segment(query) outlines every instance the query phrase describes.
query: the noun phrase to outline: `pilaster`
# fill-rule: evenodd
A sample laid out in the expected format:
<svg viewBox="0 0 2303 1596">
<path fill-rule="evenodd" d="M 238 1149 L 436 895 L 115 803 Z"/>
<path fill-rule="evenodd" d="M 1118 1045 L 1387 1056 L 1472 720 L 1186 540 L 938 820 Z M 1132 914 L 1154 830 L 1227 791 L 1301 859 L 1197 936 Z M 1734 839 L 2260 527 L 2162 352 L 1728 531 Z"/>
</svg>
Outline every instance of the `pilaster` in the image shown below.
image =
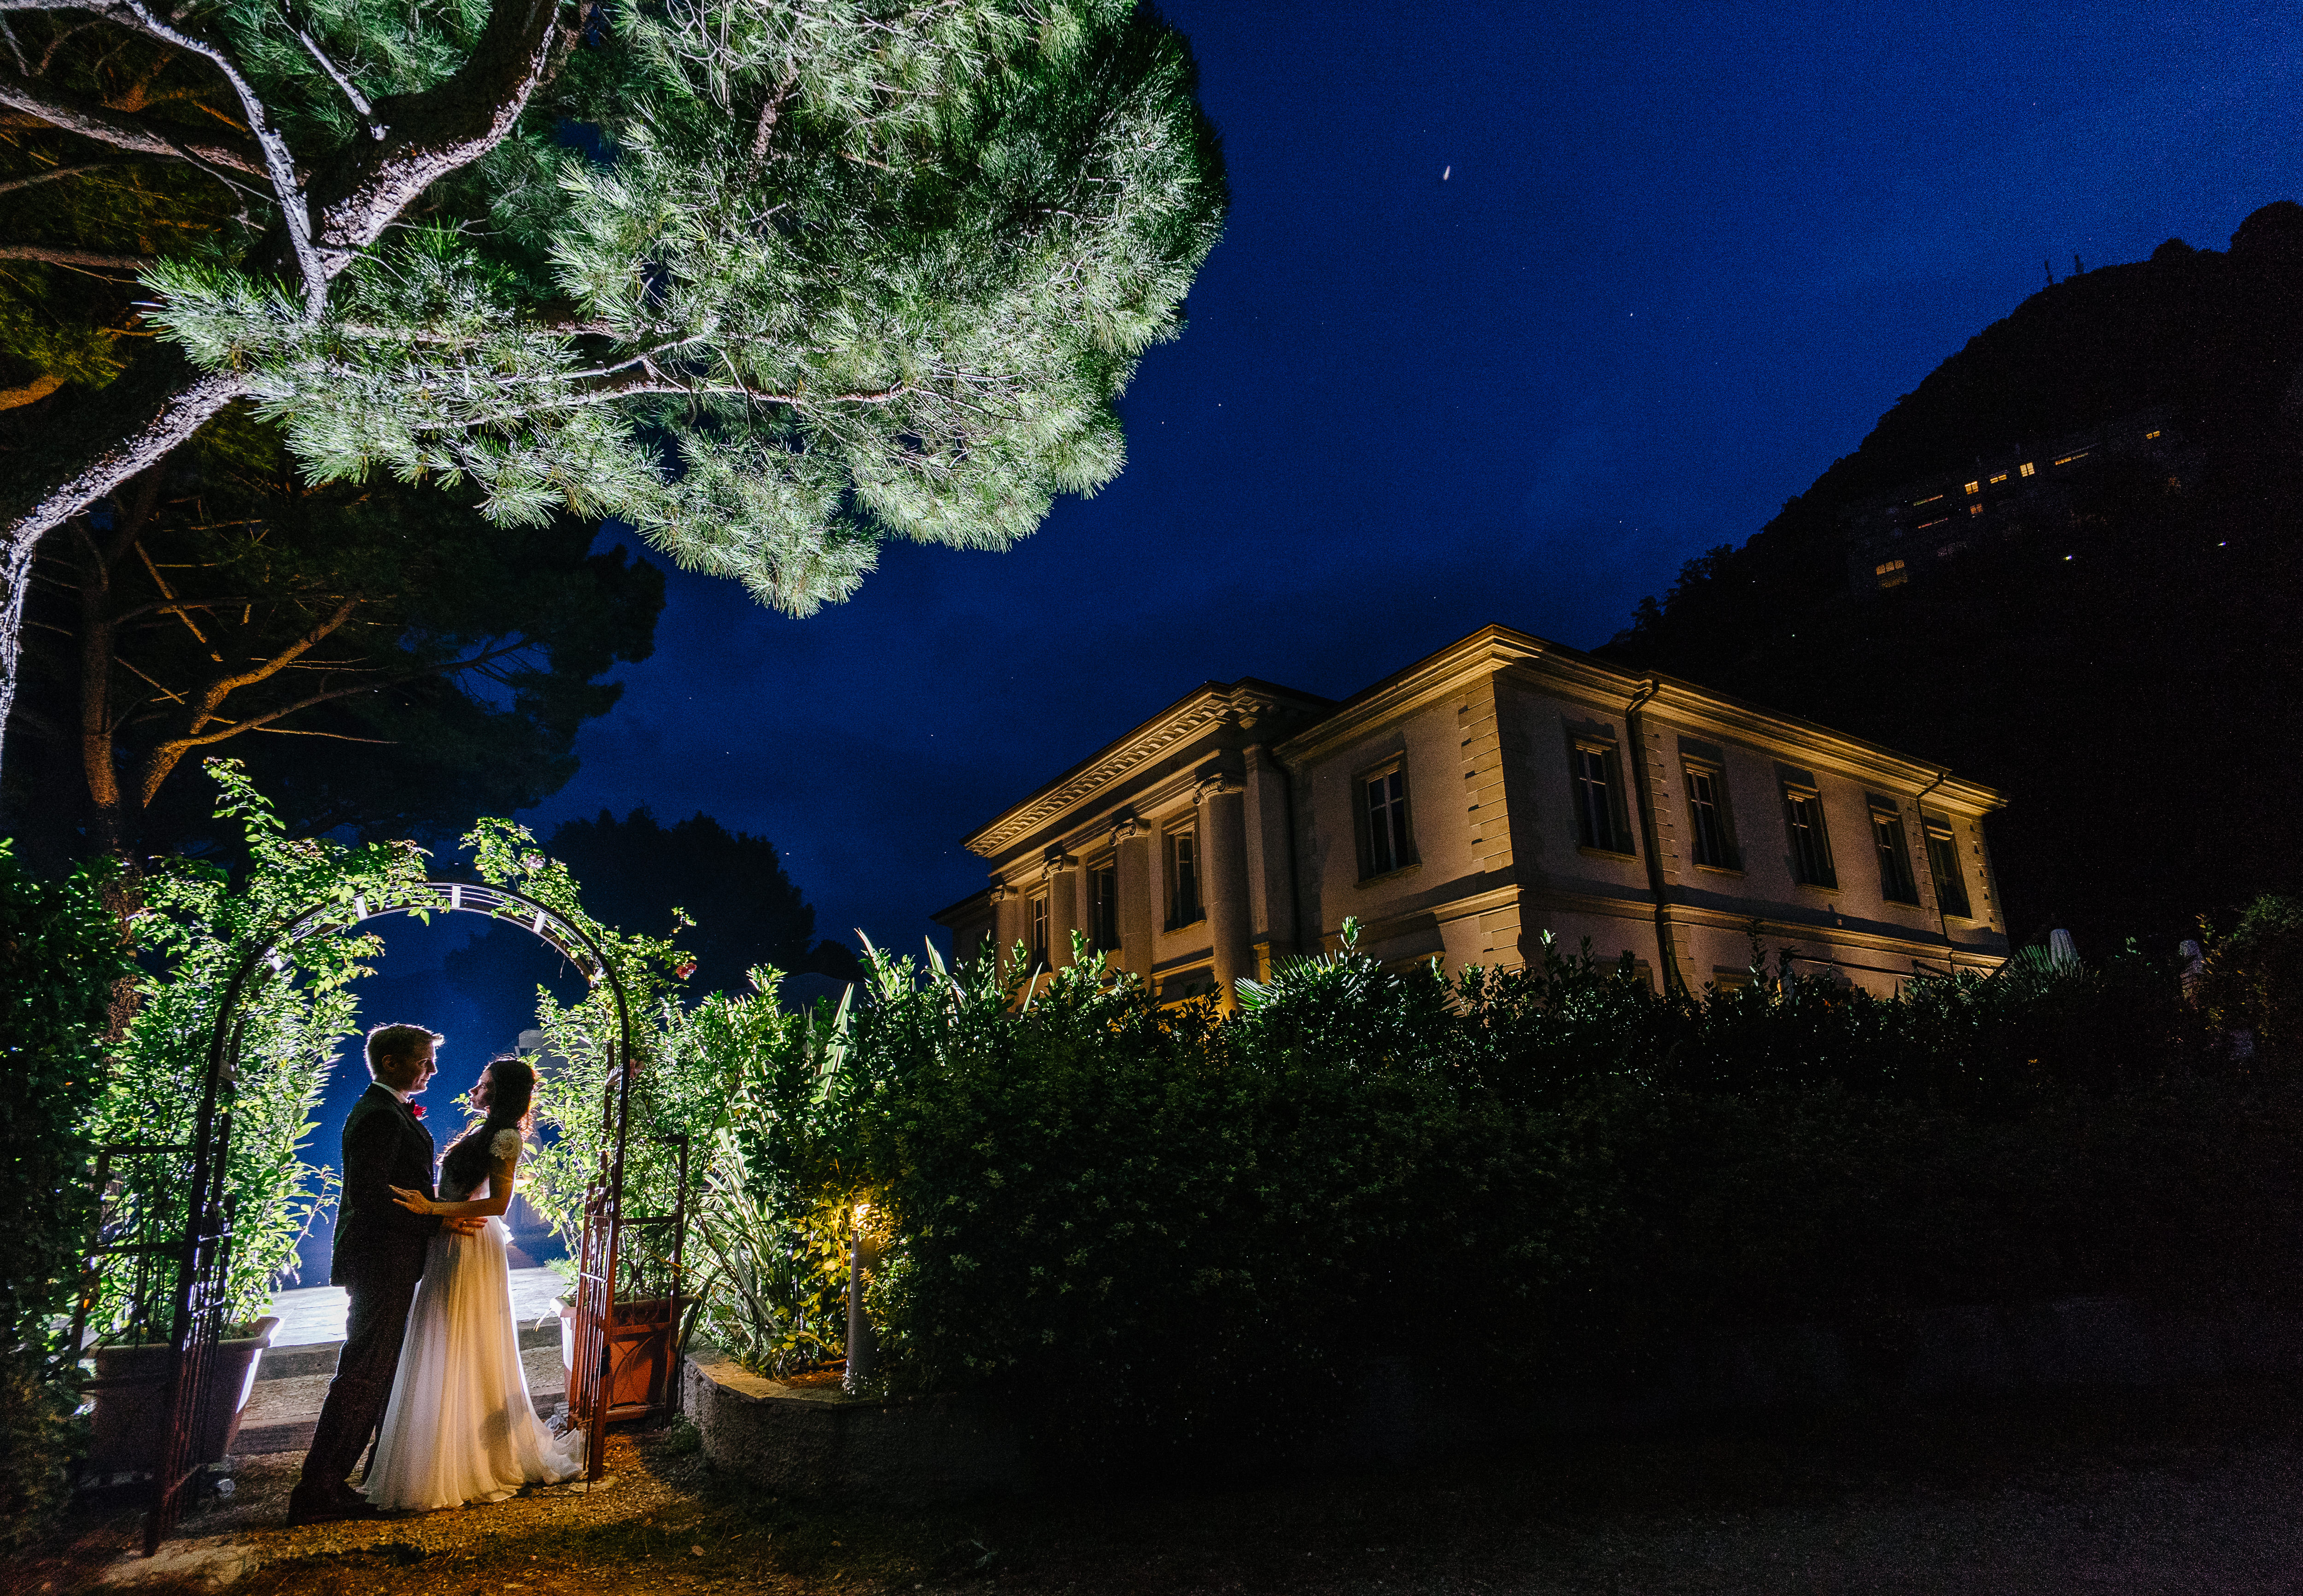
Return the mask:
<svg viewBox="0 0 2303 1596">
<path fill-rule="evenodd" d="M 1236 1007 L 1236 980 L 1254 975 L 1255 966 L 1251 944 L 1243 784 L 1239 778 L 1224 772 L 1203 778 L 1196 790 L 1205 855 L 1203 891 L 1213 953 L 1214 976 L 1219 1005 L 1227 1011 Z"/>
</svg>

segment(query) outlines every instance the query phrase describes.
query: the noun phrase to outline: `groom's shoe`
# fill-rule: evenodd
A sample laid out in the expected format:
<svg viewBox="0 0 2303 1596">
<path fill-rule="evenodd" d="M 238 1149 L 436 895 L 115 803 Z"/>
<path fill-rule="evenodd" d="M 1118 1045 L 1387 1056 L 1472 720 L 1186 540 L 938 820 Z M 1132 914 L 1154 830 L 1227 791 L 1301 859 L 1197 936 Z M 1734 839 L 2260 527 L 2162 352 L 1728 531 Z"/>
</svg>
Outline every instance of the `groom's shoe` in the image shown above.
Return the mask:
<svg viewBox="0 0 2303 1596">
<path fill-rule="evenodd" d="M 300 1483 L 291 1491 L 287 1519 L 291 1527 L 316 1523 L 379 1516 L 379 1511 L 362 1495 L 347 1485 L 340 1485 L 333 1491 Z"/>
</svg>

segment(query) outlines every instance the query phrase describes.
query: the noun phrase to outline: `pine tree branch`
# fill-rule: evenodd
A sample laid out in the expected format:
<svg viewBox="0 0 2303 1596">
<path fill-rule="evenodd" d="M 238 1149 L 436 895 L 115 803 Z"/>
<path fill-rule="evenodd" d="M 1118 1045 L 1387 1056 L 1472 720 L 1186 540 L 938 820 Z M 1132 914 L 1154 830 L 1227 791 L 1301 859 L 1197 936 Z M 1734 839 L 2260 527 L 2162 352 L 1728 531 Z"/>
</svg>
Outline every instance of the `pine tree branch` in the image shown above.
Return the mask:
<svg viewBox="0 0 2303 1596">
<path fill-rule="evenodd" d="M 0 410 L 20 408 L 42 399 L 63 386 L 64 379 L 53 374 L 43 374 L 28 384 L 13 388 L 0 389 Z"/>
<path fill-rule="evenodd" d="M 129 113 L 117 111 L 0 67 L 0 105 L 9 106 L 48 125 L 141 155 L 184 159 L 259 176 L 266 173 L 262 151 L 248 145 L 198 139 Z"/>
<path fill-rule="evenodd" d="M 132 278 L 155 264 L 156 258 L 145 256 L 126 256 L 55 246 L 0 243 L 0 260 L 15 259 L 75 267 Z"/>
<path fill-rule="evenodd" d="M 519 642 L 490 651 L 470 660 L 415 669 L 377 682 L 367 682 L 307 696 L 288 705 L 232 723 L 219 730 L 170 739 L 156 746 L 148 756 L 139 783 L 143 804 L 147 806 L 180 759 L 194 747 L 210 746 L 246 732 L 273 729 L 272 723 L 302 710 L 342 698 L 428 677 L 449 675 L 476 667 L 499 656 L 529 647 L 527 638 Z M 210 714 L 201 716 L 200 725 L 218 718 Z"/>
<path fill-rule="evenodd" d="M 105 14 L 208 62 L 224 76 L 239 101 L 245 122 L 263 156 L 262 172 L 268 179 L 303 286 L 308 314 L 316 317 L 325 309 L 328 283 L 333 273 L 325 266 L 314 244 L 310 212 L 293 155 L 283 133 L 274 123 L 270 111 L 233 55 L 225 46 L 161 16 L 144 0 L 110 0 Z"/>
<path fill-rule="evenodd" d="M 417 93 L 387 97 L 374 106 L 374 121 L 384 128 L 383 138 L 352 143 L 316 173 L 308 187 L 316 245 L 331 274 L 348 266 L 357 251 L 374 242 L 426 188 L 485 155 L 509 135 L 536 89 L 551 78 L 574 42 L 580 19 L 576 5 L 562 7 L 561 0 L 494 0 L 487 22 L 468 62 L 447 80 Z"/>
<path fill-rule="evenodd" d="M 0 181 L 0 195 L 89 172 L 107 170 L 129 164 L 133 156 L 121 156 L 53 167 L 30 175 Z"/>
<path fill-rule="evenodd" d="M 190 728 L 197 732 L 207 719 L 215 718 L 209 713 L 234 690 L 266 680 L 312 649 L 347 622 L 362 600 L 356 593 L 345 598 L 332 616 L 308 629 L 284 650 L 251 670 L 215 679 L 203 692 L 203 720 Z"/>
<path fill-rule="evenodd" d="M 297 38 L 314 61 L 336 86 L 357 113 L 369 122 L 368 131 L 372 139 L 382 139 L 385 131 L 375 119 L 374 106 L 351 80 L 348 73 L 332 59 L 319 44 L 293 4 L 282 0 L 283 12 Z"/>
<path fill-rule="evenodd" d="M 157 462 L 247 390 L 240 375 L 198 372 L 172 346 L 159 345 L 140 355 L 127 375 L 106 388 L 103 405 L 80 405 L 36 442 L 0 463 L 0 519 L 12 561 L 58 525 L 90 506 L 130 477 Z"/>
</svg>

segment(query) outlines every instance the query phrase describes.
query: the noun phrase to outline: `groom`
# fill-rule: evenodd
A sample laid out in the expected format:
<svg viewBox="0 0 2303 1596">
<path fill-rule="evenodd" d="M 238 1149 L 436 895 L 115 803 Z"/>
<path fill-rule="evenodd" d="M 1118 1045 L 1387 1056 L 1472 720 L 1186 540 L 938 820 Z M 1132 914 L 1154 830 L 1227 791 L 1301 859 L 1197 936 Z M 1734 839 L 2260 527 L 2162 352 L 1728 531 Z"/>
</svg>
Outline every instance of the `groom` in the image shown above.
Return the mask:
<svg viewBox="0 0 2303 1596">
<path fill-rule="evenodd" d="M 383 1416 L 395 1379 L 405 1326 L 431 1238 L 442 1225 L 473 1231 L 483 1220 L 443 1220 L 407 1212 L 393 1202 L 390 1187 L 399 1186 L 433 1195 L 434 1140 L 420 1123 L 423 1110 L 409 1101 L 424 1091 L 435 1071 L 435 1048 L 444 1038 L 423 1026 L 392 1023 L 369 1031 L 365 1058 L 373 1083 L 350 1110 L 342 1136 L 342 1179 L 330 1280 L 349 1292 L 347 1332 L 298 1486 L 291 1493 L 288 1521 L 292 1524 L 374 1515 L 375 1509 L 346 1480 Z"/>
</svg>

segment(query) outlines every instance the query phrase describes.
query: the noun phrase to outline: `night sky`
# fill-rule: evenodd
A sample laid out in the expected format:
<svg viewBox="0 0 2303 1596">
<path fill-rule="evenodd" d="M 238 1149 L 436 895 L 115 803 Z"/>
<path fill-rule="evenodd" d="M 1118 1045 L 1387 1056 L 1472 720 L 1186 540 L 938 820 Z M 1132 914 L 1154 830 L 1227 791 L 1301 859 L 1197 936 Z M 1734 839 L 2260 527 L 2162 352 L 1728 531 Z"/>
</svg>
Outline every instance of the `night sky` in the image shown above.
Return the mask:
<svg viewBox="0 0 2303 1596">
<path fill-rule="evenodd" d="M 1096 500 L 1061 502 L 1039 534 L 1004 555 L 892 547 L 856 600 L 803 622 L 756 609 L 734 585 L 673 572 L 654 658 L 626 671 L 623 703 L 582 735 L 580 775 L 526 820 L 535 826 L 645 802 L 666 822 L 700 810 L 775 841 L 826 933 L 916 950 L 932 910 L 984 884 L 959 835 L 1202 680 L 1254 675 L 1339 697 L 1490 621 L 1590 647 L 1607 639 L 1695 553 L 1750 536 L 1946 356 L 2056 274 L 2141 258 L 2170 235 L 2219 249 L 2250 210 L 2303 192 L 2297 119 L 2303 13 L 2291 5 L 1579 6 L 1257 5 L 1186 0 L 1163 9 L 1192 38 L 1233 185 L 1228 232 L 1196 283 L 1182 341 L 1151 351 L 1125 401 L 1130 463 Z M 406 927 L 363 1018 L 421 1018 L 467 1037 L 443 1058 L 451 1091 L 520 1024 L 521 994 L 448 992 L 424 970 L 460 933 Z"/>
</svg>

